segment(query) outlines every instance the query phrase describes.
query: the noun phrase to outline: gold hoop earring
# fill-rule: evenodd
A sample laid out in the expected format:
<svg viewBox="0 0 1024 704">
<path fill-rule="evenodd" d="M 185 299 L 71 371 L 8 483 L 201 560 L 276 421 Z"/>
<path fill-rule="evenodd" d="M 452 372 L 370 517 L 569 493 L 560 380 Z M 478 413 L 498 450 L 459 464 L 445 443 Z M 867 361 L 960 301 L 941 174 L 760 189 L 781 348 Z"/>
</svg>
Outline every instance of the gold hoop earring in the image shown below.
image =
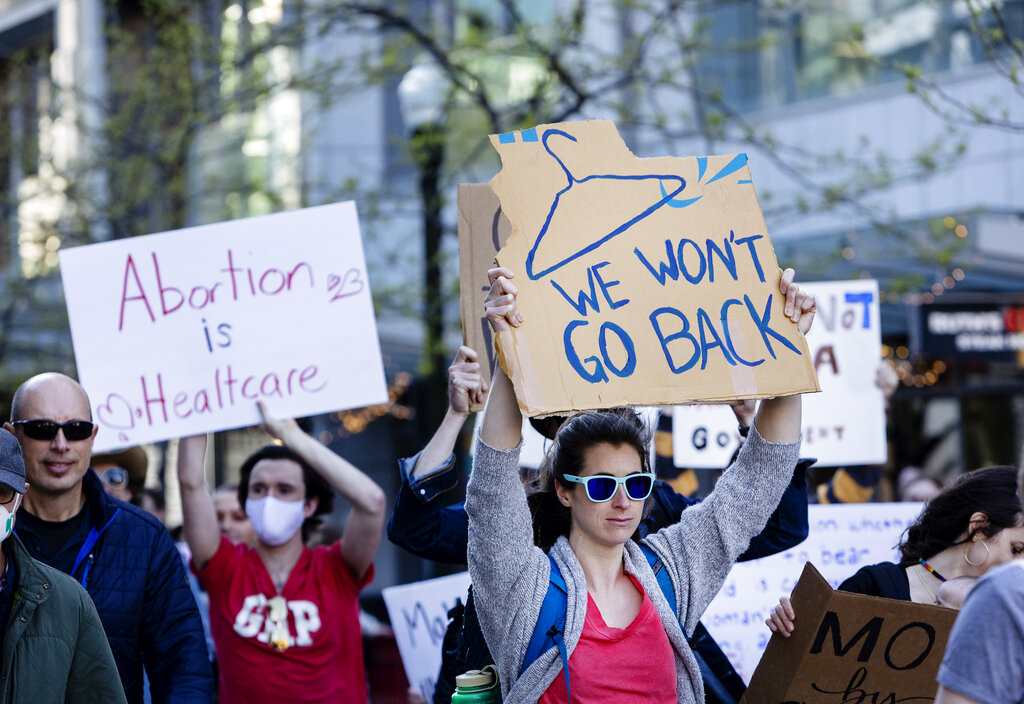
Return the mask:
<svg viewBox="0 0 1024 704">
<path fill-rule="evenodd" d="M 966 563 L 973 567 L 978 567 L 984 565 L 990 557 L 990 549 L 985 541 L 983 540 L 980 542 L 986 550 L 986 558 L 980 563 L 973 563 L 969 558 L 969 551 L 972 546 L 978 543 L 974 542 L 968 543 L 965 548 L 964 557 Z"/>
</svg>

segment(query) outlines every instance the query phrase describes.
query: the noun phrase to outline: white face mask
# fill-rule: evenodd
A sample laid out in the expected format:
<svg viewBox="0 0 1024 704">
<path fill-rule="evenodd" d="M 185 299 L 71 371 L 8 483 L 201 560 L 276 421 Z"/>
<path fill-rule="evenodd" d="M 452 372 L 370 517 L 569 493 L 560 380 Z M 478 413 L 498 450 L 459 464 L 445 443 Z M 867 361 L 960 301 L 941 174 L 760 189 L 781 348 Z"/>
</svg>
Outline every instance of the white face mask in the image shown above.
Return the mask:
<svg viewBox="0 0 1024 704">
<path fill-rule="evenodd" d="M 305 519 L 304 512 L 305 502 L 301 500 L 297 501 L 283 501 L 272 496 L 268 496 L 258 499 L 246 499 L 245 511 L 251 521 L 254 530 L 259 539 L 268 545 L 275 546 L 282 545 L 292 538 L 300 529 Z"/>
<path fill-rule="evenodd" d="M 6 505 L 0 505 L 0 543 L 4 540 L 13 532 L 14 520 L 14 515 L 18 508 L 22 495 L 16 493 L 12 508 L 9 510 Z"/>
</svg>

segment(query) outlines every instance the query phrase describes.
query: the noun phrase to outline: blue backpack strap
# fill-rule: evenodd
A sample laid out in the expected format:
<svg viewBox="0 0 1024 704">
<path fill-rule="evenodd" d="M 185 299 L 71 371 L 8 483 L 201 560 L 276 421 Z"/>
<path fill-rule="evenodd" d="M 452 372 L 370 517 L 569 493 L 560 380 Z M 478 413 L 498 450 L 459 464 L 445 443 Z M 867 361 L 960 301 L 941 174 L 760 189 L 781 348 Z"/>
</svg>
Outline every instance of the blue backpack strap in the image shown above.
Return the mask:
<svg viewBox="0 0 1024 704">
<path fill-rule="evenodd" d="M 673 611 L 675 612 L 677 605 L 675 588 L 671 581 L 670 577 L 661 560 L 653 550 L 646 544 L 641 543 L 640 547 L 651 568 L 655 575 L 658 585 Z M 682 629 L 682 624 L 680 621 L 680 626 Z"/>
<path fill-rule="evenodd" d="M 567 617 L 567 587 L 555 560 L 549 554 L 550 570 L 549 583 L 535 628 L 530 640 L 520 671 L 520 676 L 545 652 L 556 645 L 562 658 L 568 701 L 570 688 L 567 650 L 564 639 L 564 630 Z"/>
</svg>

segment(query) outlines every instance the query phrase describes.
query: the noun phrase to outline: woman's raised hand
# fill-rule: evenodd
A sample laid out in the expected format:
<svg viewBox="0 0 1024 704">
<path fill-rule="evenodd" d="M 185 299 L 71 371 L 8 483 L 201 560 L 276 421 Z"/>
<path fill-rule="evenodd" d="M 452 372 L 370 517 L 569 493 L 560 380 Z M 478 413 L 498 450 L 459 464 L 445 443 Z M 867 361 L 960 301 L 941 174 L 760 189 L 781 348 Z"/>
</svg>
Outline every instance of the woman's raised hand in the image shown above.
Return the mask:
<svg viewBox="0 0 1024 704">
<path fill-rule="evenodd" d="M 511 449 L 519 445 L 521 439 L 522 417 L 511 382 L 499 363 L 495 368 L 479 438 L 492 447 L 499 449 Z M 485 300 L 485 315 L 495 333 L 506 332 L 522 324 L 524 317 L 517 309 L 516 300 L 518 289 L 510 280 L 515 274 L 503 267 L 497 267 L 487 271 L 491 286 Z"/>
<path fill-rule="evenodd" d="M 766 621 L 769 628 L 773 633 L 778 633 L 784 637 L 788 638 L 794 631 L 794 627 L 795 613 L 788 597 L 782 596 L 779 603 Z"/>
<path fill-rule="evenodd" d="M 785 295 L 785 314 L 792 322 L 797 323 L 798 329 L 802 334 L 807 334 L 813 321 L 816 310 L 816 304 L 814 296 L 801 289 L 797 284 L 793 283 L 795 272 L 792 268 L 788 268 L 783 271 L 779 288 L 781 293 Z"/>
<path fill-rule="evenodd" d="M 519 326 L 524 321 L 524 316 L 518 310 L 516 305 L 517 287 L 509 281 L 515 276 L 510 270 L 502 267 L 496 267 L 488 271 L 488 276 L 491 286 L 485 299 L 485 317 L 489 321 L 494 332 L 503 332 Z"/>
</svg>

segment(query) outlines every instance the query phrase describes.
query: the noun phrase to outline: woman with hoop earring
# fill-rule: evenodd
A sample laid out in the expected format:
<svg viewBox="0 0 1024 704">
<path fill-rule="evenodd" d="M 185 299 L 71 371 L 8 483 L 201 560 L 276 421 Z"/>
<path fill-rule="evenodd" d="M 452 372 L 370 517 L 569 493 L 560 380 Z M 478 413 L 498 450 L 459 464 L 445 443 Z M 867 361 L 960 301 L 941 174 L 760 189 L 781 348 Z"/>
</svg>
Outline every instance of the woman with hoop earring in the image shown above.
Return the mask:
<svg viewBox="0 0 1024 704">
<path fill-rule="evenodd" d="M 839 590 L 925 604 L 936 604 L 939 587 L 948 580 L 963 576 L 980 577 L 992 568 L 1024 556 L 1024 513 L 1017 489 L 1017 469 L 1007 466 L 995 466 L 973 471 L 961 476 L 954 484 L 930 500 L 920 515 L 908 529 L 899 547 L 901 559 L 898 564 L 886 562 L 862 568 L 839 586 Z M 793 610 L 788 598 L 784 597 L 766 622 L 772 631 L 788 637 L 793 631 Z"/>
</svg>

